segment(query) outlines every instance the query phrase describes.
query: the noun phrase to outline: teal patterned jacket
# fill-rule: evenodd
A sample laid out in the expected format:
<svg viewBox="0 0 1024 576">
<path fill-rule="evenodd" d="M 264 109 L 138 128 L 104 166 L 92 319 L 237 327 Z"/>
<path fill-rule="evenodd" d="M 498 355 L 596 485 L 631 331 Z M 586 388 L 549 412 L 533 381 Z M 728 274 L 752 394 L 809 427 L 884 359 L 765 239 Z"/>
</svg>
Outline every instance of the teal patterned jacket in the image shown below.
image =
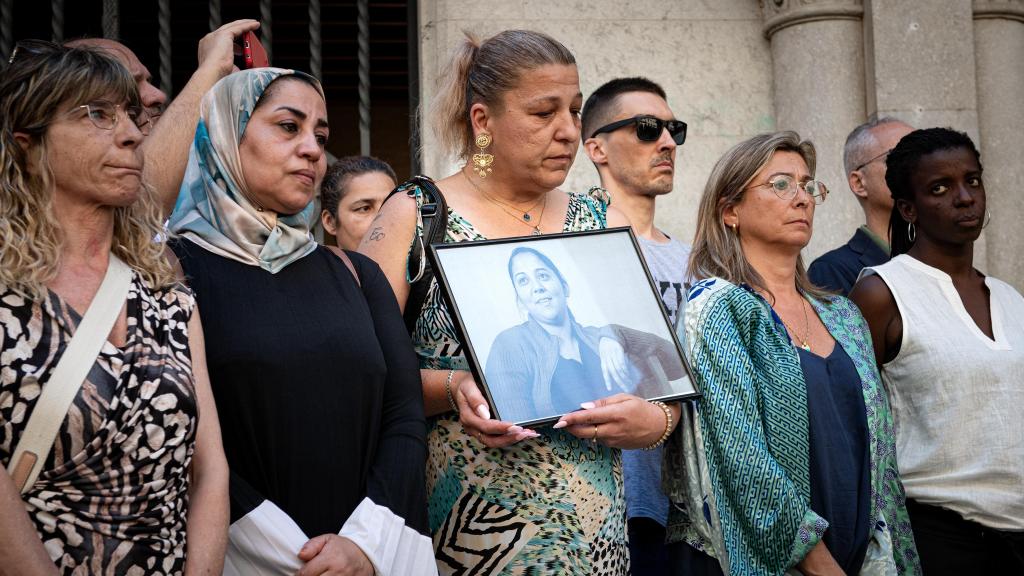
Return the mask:
<svg viewBox="0 0 1024 576">
<path fill-rule="evenodd" d="M 669 541 L 683 540 L 717 558 L 728 575 L 782 575 L 795 566 L 821 539 L 829 523 L 810 509 L 809 448 L 806 388 L 797 352 L 780 321 L 766 301 L 751 290 L 714 277 L 696 283 L 688 293 L 684 324 L 679 335 L 686 344 L 702 396 L 696 404 L 685 405 L 679 426 L 667 444 L 663 469 L 663 487 L 673 504 L 669 524 Z M 859 311 L 848 299 L 839 296 L 826 300 L 808 299 L 831 334 L 853 361 L 862 380 L 870 447 L 872 541 L 861 574 L 921 574 L 905 504 L 905 494 L 898 476 L 892 418 L 876 365 L 869 331 Z"/>
</svg>

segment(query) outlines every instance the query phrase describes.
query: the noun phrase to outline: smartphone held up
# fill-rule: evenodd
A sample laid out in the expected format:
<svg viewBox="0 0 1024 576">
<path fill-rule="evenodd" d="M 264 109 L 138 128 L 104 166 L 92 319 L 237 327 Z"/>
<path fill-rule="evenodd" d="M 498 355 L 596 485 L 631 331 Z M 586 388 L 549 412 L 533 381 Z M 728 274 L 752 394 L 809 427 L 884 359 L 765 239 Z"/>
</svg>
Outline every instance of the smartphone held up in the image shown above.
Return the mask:
<svg viewBox="0 0 1024 576">
<path fill-rule="evenodd" d="M 235 66 L 240 70 L 255 68 L 266 67 L 270 65 L 266 51 L 256 35 L 251 31 L 245 33 L 236 42 L 234 51 L 235 57 Z"/>
</svg>

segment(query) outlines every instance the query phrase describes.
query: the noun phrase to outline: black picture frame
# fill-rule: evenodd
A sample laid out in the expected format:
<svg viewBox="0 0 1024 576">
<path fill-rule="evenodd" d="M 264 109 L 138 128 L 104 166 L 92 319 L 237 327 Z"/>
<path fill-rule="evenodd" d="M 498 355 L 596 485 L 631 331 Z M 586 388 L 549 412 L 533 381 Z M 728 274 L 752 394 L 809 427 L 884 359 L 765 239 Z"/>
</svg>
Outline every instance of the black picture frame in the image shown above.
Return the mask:
<svg viewBox="0 0 1024 576">
<path fill-rule="evenodd" d="M 690 399 L 700 396 L 692 371 L 631 228 L 623 227 L 599 230 L 450 243 L 431 243 L 427 253 L 472 371 L 491 408 L 492 417 L 522 426 L 534 426 L 555 421 L 564 413 L 580 408 L 578 403 L 595 399 L 595 391 L 606 397 L 624 390 L 650 400 L 672 401 Z M 555 323 L 544 320 L 546 316 L 560 319 L 562 330 L 571 331 L 578 362 L 560 363 L 559 339 L 549 333 Z M 588 319 L 616 319 L 625 321 L 583 326 L 570 304 L 585 308 Z M 568 302 L 575 292 L 584 292 L 587 302 Z M 524 304 L 521 294 L 540 294 L 539 299 Z M 595 356 L 601 367 L 600 382 L 596 384 Z M 557 387 L 557 381 L 574 382 L 572 386 Z M 532 277 L 527 255 L 534 255 Z M 610 368 L 606 376 L 606 365 L 623 367 L 618 371 Z M 547 256 L 546 264 L 536 254 Z"/>
</svg>

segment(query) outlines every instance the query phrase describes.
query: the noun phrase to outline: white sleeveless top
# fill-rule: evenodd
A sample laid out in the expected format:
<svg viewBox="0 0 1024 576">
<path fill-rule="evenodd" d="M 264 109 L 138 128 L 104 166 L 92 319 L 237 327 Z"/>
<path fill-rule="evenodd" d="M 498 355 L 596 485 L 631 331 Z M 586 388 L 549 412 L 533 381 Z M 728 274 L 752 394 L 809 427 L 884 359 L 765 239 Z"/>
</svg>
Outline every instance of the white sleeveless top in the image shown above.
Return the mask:
<svg viewBox="0 0 1024 576">
<path fill-rule="evenodd" d="M 1012 286 L 991 277 L 984 279 L 990 293 L 991 321 L 994 339 L 989 339 L 969 316 L 948 274 L 903 254 L 882 265 L 865 269 L 861 275 L 876 274 L 889 286 L 903 320 L 902 342 L 897 357 L 883 366 L 881 376 L 889 395 L 895 426 L 898 466 L 908 497 L 923 503 L 952 510 L 967 519 L 998 530 L 1024 531 L 1024 299 Z"/>
</svg>

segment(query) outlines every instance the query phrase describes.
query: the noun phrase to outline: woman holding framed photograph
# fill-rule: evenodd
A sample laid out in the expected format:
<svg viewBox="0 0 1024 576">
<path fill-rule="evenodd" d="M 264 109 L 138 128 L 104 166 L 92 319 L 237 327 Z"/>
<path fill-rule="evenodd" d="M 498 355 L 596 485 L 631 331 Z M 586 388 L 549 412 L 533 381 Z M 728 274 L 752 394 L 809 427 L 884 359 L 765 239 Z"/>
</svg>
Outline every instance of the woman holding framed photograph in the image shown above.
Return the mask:
<svg viewBox="0 0 1024 576">
<path fill-rule="evenodd" d="M 814 179 L 815 153 L 813 145 L 789 131 L 756 136 L 731 148 L 714 167 L 701 201 L 689 271 L 696 282 L 688 294 L 685 330 L 695 376 L 703 394 L 696 406 L 686 405 L 680 430 L 667 444 L 664 467 L 667 494 L 674 505 L 669 521 L 670 556 L 675 574 L 783 575 L 793 568 L 804 574 L 916 574 L 920 573 L 896 465 L 892 420 L 862 315 L 848 299 L 825 292 L 809 282 L 800 254 L 811 238 L 815 209 L 828 195 L 825 186 Z"/>
<path fill-rule="evenodd" d="M 441 572 L 474 571 L 503 574 L 530 569 L 569 575 L 628 573 L 624 501 L 619 453 L 611 447 L 642 447 L 657 444 L 672 427 L 676 413 L 624 393 L 586 405 L 590 409 L 567 416 L 563 429 L 526 430 L 491 418 L 487 404 L 473 377 L 436 281 L 432 280 L 412 337 L 420 359 L 425 409 L 432 418 L 429 435 L 428 493 L 438 566 Z M 456 49 L 438 94 L 433 123 L 444 149 L 468 161 L 460 171 L 436 183 L 449 206 L 445 243 L 629 225 L 623 215 L 585 196 L 560 191 L 580 144 L 580 110 L 583 104 L 575 58 L 561 43 L 541 33 L 511 30 L 480 42 L 469 36 Z M 423 251 L 419 238 L 423 226 L 418 206 L 425 201 L 422 185 L 410 180 L 384 207 L 359 249 L 380 263 L 402 305 L 406 304 L 416 272 L 406 269 L 411 251 Z"/>
</svg>

